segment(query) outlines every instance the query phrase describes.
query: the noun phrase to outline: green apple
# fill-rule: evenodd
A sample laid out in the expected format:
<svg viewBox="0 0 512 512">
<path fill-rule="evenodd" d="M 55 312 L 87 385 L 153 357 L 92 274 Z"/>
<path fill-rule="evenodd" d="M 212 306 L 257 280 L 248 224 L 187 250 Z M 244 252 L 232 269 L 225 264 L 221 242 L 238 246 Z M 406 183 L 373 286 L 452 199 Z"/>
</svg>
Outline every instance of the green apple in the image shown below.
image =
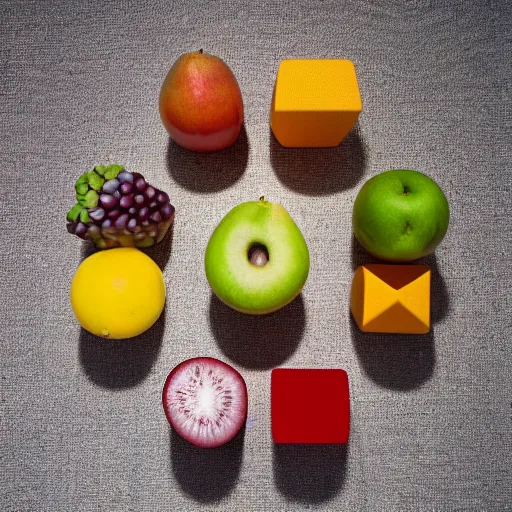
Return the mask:
<svg viewBox="0 0 512 512">
<path fill-rule="evenodd" d="M 234 309 L 247 314 L 266 314 L 277 310 L 289 303 L 299 294 L 307 278 L 309 270 L 309 253 L 307 245 L 300 230 L 282 205 L 261 200 L 242 203 L 231 210 L 221 221 L 212 234 L 205 252 L 205 268 L 208 281 L 215 294 L 225 303 Z"/>
<path fill-rule="evenodd" d="M 391 261 L 412 261 L 432 253 L 444 237 L 448 228 L 449 218 L 449 208 L 447 200 L 441 188 L 430 178 L 419 172 L 411 170 L 390 170 L 377 175 L 366 182 L 356 197 L 353 213 L 353 231 L 360 244 L 371 254 L 381 259 Z"/>
</svg>

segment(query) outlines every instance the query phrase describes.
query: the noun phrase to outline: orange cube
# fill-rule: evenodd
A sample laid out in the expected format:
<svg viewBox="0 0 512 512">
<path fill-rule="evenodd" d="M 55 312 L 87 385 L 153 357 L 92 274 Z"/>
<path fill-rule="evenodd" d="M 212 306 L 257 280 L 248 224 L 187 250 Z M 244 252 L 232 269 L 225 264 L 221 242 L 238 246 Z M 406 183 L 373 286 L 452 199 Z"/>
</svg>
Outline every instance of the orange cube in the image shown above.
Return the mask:
<svg viewBox="0 0 512 512">
<path fill-rule="evenodd" d="M 429 332 L 430 328 L 430 284 L 431 272 L 429 267 L 424 265 L 402 265 L 368 264 L 360 267 L 356 270 L 352 283 L 351 296 L 351 312 L 359 328 L 365 332 L 422 334 Z"/>
<path fill-rule="evenodd" d="M 362 109 L 362 104 L 354 65 L 350 60 L 332 59 L 297 59 L 282 61 L 278 70 L 271 107 L 270 124 L 274 134 L 281 145 L 287 147 L 330 147 L 339 145 L 354 125 Z"/>
</svg>

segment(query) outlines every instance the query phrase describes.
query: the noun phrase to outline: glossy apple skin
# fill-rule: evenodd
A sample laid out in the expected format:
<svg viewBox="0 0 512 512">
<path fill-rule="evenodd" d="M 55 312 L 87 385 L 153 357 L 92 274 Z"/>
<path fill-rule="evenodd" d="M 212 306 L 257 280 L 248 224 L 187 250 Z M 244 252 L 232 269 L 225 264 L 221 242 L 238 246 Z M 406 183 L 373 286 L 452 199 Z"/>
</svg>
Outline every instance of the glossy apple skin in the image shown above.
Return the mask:
<svg viewBox="0 0 512 512">
<path fill-rule="evenodd" d="M 433 253 L 447 232 L 449 221 L 449 205 L 444 193 L 435 181 L 421 173 L 410 170 L 390 170 L 373 177 L 365 183 L 356 198 L 353 211 L 353 231 L 360 244 L 371 254 L 383 260 L 395 262 L 413 261 Z"/>
<path fill-rule="evenodd" d="M 205 252 L 205 270 L 208 281 L 213 291 L 221 300 L 234 309 L 247 314 L 266 314 L 277 310 L 289 303 L 299 294 L 307 279 L 310 261 L 308 247 L 300 230 L 283 206 L 262 200 L 242 203 L 231 210 L 222 220 L 212 234 Z M 269 262 L 263 266 L 256 266 L 249 261 L 248 254 L 249 249 L 253 243 L 262 244 L 268 249 Z"/>
<path fill-rule="evenodd" d="M 244 117 L 242 95 L 236 79 L 229 67 L 220 58 L 199 52 L 184 54 L 175 62 L 164 81 L 160 94 L 159 103 L 160 116 L 165 127 L 174 141 L 184 148 L 198 152 L 220 150 L 232 145 L 238 137 Z"/>
</svg>

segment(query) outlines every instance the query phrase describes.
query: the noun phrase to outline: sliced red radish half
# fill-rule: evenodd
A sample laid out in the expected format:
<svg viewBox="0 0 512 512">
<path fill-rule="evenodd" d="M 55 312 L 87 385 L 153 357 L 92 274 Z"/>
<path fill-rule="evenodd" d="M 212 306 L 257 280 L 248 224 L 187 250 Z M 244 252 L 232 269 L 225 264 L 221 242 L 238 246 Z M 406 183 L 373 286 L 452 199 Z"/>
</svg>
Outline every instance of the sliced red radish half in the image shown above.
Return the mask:
<svg viewBox="0 0 512 512">
<path fill-rule="evenodd" d="M 219 360 L 207 357 L 200 357 L 186 360 L 174 368 L 168 376 L 164 386 L 162 400 L 165 413 L 172 428 L 182 437 L 194 445 L 206 448 L 216 447 L 225 444 L 235 436 L 245 422 L 247 414 L 248 401 L 246 384 L 242 377 L 234 368 Z"/>
</svg>

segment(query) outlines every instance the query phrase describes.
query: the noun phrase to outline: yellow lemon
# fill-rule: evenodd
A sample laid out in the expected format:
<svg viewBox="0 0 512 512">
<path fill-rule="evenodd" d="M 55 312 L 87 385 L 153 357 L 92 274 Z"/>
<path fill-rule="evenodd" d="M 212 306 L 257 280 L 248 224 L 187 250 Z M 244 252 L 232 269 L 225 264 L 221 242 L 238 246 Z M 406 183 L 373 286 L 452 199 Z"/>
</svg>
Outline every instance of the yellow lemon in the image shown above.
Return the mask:
<svg viewBox="0 0 512 512">
<path fill-rule="evenodd" d="M 71 284 L 71 302 L 73 310 L 82 327 L 93 334 L 106 338 L 121 339 L 137 336 L 152 326 L 161 314 L 165 301 L 165 287 L 161 270 L 152 259 L 136 248 L 116 248 L 96 253 L 84 260 L 77 269 Z"/>
</svg>

